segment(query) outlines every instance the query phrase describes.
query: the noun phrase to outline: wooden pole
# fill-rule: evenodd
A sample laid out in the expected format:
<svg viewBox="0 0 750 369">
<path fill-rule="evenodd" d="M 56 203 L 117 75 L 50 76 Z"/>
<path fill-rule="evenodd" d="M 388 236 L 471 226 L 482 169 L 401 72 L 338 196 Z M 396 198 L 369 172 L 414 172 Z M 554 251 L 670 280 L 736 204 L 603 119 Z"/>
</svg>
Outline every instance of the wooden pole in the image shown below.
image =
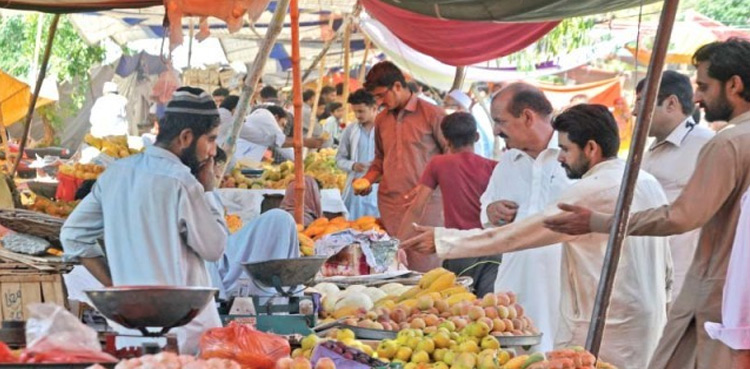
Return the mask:
<svg viewBox="0 0 750 369">
<path fill-rule="evenodd" d="M 235 152 L 237 138 L 243 124 L 251 96 L 253 96 L 257 85 L 263 72 L 265 64 L 271 51 L 276 39 L 282 30 L 284 21 L 290 0 L 278 0 L 275 12 L 267 30 L 266 35 L 256 55 L 252 66 L 248 68 L 248 73 L 245 79 L 242 93 L 233 117 L 233 122 L 232 129 L 227 139 L 221 148 L 227 153 L 227 161 L 221 171 L 225 173 L 228 172 L 226 166 L 231 160 Z"/>
<path fill-rule="evenodd" d="M 291 0 L 290 12 L 291 24 L 292 50 L 291 56 L 292 62 L 292 70 L 293 82 L 292 86 L 294 111 L 293 141 L 295 168 L 295 206 L 294 217 L 297 224 L 304 224 L 304 208 L 305 186 L 303 152 L 302 147 L 303 132 L 302 121 L 302 83 L 300 67 L 299 20 L 300 12 L 299 14 L 298 0 Z"/>
<path fill-rule="evenodd" d="M 346 124 L 348 120 L 349 108 L 349 104 L 347 103 L 350 92 L 350 73 L 351 65 L 350 67 L 351 35 L 351 27 L 347 21 L 346 26 L 347 26 L 344 32 L 344 67 L 343 65 L 344 72 L 342 101 L 340 102 L 343 104 L 344 112 L 342 122 Z"/>
<path fill-rule="evenodd" d="M 43 57 L 42 63 L 40 67 L 35 85 L 34 93 L 31 98 L 25 121 L 25 124 L 23 133 L 19 148 L 18 156 L 10 173 L 10 177 L 13 178 L 20 164 L 28 139 L 31 123 L 36 105 L 43 81 L 46 75 L 48 64 L 51 54 L 51 50 L 59 21 L 60 17 L 60 14 L 55 14 L 50 26 L 45 51 Z"/>
<path fill-rule="evenodd" d="M 455 75 L 452 87 L 451 86 L 451 91 L 456 90 L 461 90 L 465 77 L 465 73 L 466 67 L 464 66 L 457 66 L 456 69 Z"/>
<path fill-rule="evenodd" d="M 191 64 L 192 50 L 194 34 L 194 18 L 190 16 L 189 21 L 189 39 L 188 50 L 187 69 L 190 70 L 191 68 Z"/>
<path fill-rule="evenodd" d="M 328 50 L 329 49 L 325 47 L 318 56 L 322 56 L 319 65 L 319 76 L 317 82 L 315 94 L 313 102 L 312 111 L 308 125 L 308 131 L 306 135 L 307 138 L 312 138 L 316 123 L 318 125 L 317 112 L 319 104 L 320 97 L 322 92 L 323 82 L 325 76 L 326 66 L 326 59 L 324 58 Z M 334 19 L 332 16 L 329 20 L 329 27 L 332 27 Z M 306 149 L 305 154 L 306 156 Z"/>
<path fill-rule="evenodd" d="M 303 82 L 307 78 L 311 72 L 324 57 L 333 43 L 340 37 L 342 36 L 344 32 L 348 27 L 352 19 L 358 17 L 361 7 L 358 1 L 354 7 L 350 17 L 345 17 L 341 27 L 337 31 L 331 39 L 326 41 L 323 48 L 319 54 L 315 58 L 312 63 L 308 67 L 302 77 Z M 333 17 L 331 17 L 331 25 L 333 20 Z"/>
<path fill-rule="evenodd" d="M 369 55 L 369 53 L 371 46 L 371 42 L 365 35 L 365 50 L 360 68 L 359 74 L 358 76 L 358 80 L 361 84 L 364 83 L 367 68 L 366 68 Z"/>
<path fill-rule="evenodd" d="M 672 31 L 678 6 L 680 0 L 666 0 L 663 7 L 647 74 L 645 86 L 644 99 L 638 115 L 624 176 L 617 203 L 614 216 L 614 225 L 610 231 L 609 241 L 606 252 L 586 344 L 586 349 L 597 357 L 599 352 L 616 272 L 624 240 L 627 235 L 628 216 L 652 118 L 670 38 Z"/>
</svg>

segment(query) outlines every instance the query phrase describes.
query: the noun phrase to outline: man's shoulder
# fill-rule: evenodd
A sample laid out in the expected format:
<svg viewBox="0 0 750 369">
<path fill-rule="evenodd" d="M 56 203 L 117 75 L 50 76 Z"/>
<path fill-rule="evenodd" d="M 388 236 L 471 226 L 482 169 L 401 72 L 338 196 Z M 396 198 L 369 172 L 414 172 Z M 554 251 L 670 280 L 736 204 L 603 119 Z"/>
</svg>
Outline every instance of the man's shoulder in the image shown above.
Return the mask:
<svg viewBox="0 0 750 369">
<path fill-rule="evenodd" d="M 187 187 L 200 186 L 200 184 L 193 174 L 183 164 L 157 157 L 151 157 L 143 153 L 117 160 L 109 166 L 102 176 L 109 176 L 114 180 L 121 181 L 124 175 L 133 178 L 139 178 L 148 181 L 148 179 L 162 181 L 171 182 L 175 185 L 182 185 Z"/>
</svg>

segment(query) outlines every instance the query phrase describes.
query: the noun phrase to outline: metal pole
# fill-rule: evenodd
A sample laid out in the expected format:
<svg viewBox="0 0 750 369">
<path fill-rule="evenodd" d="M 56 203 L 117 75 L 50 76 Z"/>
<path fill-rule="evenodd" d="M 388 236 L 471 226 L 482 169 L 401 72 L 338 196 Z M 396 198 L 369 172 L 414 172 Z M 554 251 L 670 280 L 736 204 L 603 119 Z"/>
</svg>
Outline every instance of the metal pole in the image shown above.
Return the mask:
<svg viewBox="0 0 750 369">
<path fill-rule="evenodd" d="M 290 10 L 291 26 L 292 48 L 291 58 L 292 62 L 292 84 L 294 112 L 293 141 L 295 168 L 295 206 L 294 217 L 297 224 L 304 224 L 304 208 L 305 186 L 303 152 L 302 147 L 303 134 L 302 119 L 302 83 L 300 67 L 299 20 L 300 12 L 299 14 L 298 0 L 291 0 Z"/>
<path fill-rule="evenodd" d="M 460 90 L 463 84 L 465 77 L 466 66 L 457 66 L 456 69 L 455 75 L 452 87 L 451 86 L 451 91 L 456 90 Z"/>
<path fill-rule="evenodd" d="M 621 189 L 619 195 L 614 216 L 614 225 L 610 231 L 610 235 L 599 284 L 586 344 L 586 349 L 597 357 L 599 352 L 616 272 L 624 240 L 627 235 L 628 217 L 640 166 L 660 84 L 662 72 L 679 2 L 679 0 L 666 0 L 664 3 L 647 74 L 645 86 L 644 99 L 639 112 Z"/>
<path fill-rule="evenodd" d="M 15 175 L 23 155 L 28 139 L 31 123 L 36 105 L 43 81 L 46 75 L 49 60 L 51 55 L 51 51 L 58 24 L 60 18 L 60 14 L 55 14 L 50 26 L 45 50 L 35 85 L 34 93 L 31 98 L 25 121 L 24 131 L 21 140 L 18 154 L 10 175 L 11 179 Z"/>
<path fill-rule="evenodd" d="M 237 138 L 243 124 L 250 99 L 254 94 L 257 85 L 263 72 L 265 64 L 271 51 L 276 39 L 282 30 L 284 21 L 290 0 L 278 0 L 275 12 L 267 30 L 266 35 L 256 55 L 252 66 L 248 68 L 248 73 L 245 79 L 243 88 L 238 105 L 233 117 L 233 123 L 231 133 L 221 148 L 227 153 L 227 161 L 221 171 L 226 174 L 226 166 L 231 160 L 235 152 Z"/>
</svg>

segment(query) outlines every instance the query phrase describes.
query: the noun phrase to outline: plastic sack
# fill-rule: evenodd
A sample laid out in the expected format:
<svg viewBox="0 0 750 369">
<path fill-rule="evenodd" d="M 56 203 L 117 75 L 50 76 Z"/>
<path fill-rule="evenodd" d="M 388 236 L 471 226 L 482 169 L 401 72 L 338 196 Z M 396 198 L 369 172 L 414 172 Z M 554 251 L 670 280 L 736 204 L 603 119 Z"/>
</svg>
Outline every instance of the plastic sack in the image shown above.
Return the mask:
<svg viewBox="0 0 750 369">
<path fill-rule="evenodd" d="M 96 331 L 80 322 L 77 318 L 62 307 L 54 304 L 29 304 L 30 317 L 26 324 L 26 337 L 27 347 L 21 357 L 21 361 L 33 363 L 75 363 L 98 362 L 116 362 L 117 359 L 101 351 L 101 347 Z"/>
<path fill-rule="evenodd" d="M 201 358 L 205 359 L 216 358 L 234 360 L 246 369 L 273 369 L 279 359 L 289 356 L 291 351 L 288 341 L 282 337 L 276 335 L 258 331 L 249 325 L 232 322 L 226 327 L 210 329 L 203 334 L 200 341 Z"/>
</svg>

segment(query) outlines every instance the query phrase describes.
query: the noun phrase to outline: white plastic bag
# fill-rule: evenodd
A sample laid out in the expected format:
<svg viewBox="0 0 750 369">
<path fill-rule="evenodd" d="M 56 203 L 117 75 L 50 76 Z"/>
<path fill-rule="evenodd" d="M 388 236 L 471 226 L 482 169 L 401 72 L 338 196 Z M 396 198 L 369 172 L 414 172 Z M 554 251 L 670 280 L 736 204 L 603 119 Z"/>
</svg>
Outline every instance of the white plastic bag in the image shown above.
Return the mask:
<svg viewBox="0 0 750 369">
<path fill-rule="evenodd" d="M 46 303 L 28 305 L 30 317 L 27 321 L 25 332 L 28 352 L 44 352 L 54 350 L 79 351 L 89 351 L 100 352 L 101 348 L 96 331 L 82 323 L 73 315 L 64 308 L 58 305 Z"/>
</svg>

